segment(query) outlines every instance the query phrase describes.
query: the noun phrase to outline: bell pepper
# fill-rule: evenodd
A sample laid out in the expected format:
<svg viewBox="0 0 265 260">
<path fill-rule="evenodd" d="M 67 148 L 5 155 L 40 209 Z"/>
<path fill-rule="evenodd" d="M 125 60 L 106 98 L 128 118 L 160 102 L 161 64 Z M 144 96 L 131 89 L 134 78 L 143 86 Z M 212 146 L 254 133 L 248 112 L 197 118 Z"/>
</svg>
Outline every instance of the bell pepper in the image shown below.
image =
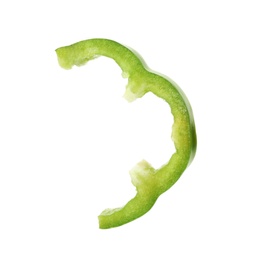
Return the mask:
<svg viewBox="0 0 265 260">
<path fill-rule="evenodd" d="M 191 107 L 186 97 L 180 88 L 173 81 L 166 77 L 152 71 L 148 68 L 143 60 L 135 51 L 112 40 L 99 38 L 86 40 L 67 46 L 56 49 L 57 58 L 61 67 L 65 69 L 71 69 L 73 65 L 80 66 L 93 59 L 99 56 L 105 56 L 114 60 L 121 68 L 123 77 L 129 78 L 125 93 L 125 97 L 128 101 L 132 101 L 143 96 L 149 92 L 166 101 L 170 107 L 171 112 L 173 116 L 172 137 L 175 147 L 175 151 L 167 163 L 158 169 L 154 169 L 149 163 L 143 160 L 134 167 L 130 172 L 132 184 L 136 187 L 136 195 L 127 204 L 120 208 L 110 209 L 106 209 L 98 216 L 99 222 L 99 228 L 106 229 L 120 226 L 139 218 L 150 210 L 160 195 L 169 189 L 180 177 L 184 171 L 192 161 L 195 155 L 197 140 L 193 115 Z"/>
</svg>

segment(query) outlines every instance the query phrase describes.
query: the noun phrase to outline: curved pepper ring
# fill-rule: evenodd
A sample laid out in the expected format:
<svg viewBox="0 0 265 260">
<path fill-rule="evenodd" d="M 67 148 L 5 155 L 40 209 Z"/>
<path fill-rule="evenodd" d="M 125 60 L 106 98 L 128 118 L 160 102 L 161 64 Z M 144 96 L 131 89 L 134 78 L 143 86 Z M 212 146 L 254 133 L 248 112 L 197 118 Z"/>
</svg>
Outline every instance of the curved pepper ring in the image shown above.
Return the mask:
<svg viewBox="0 0 265 260">
<path fill-rule="evenodd" d="M 79 66 L 99 56 L 105 56 L 113 59 L 121 67 L 124 77 L 128 77 L 128 83 L 126 87 L 125 97 L 128 101 L 132 101 L 143 96 L 150 91 L 158 97 L 163 99 L 169 104 L 174 121 L 172 128 L 172 138 L 176 150 L 169 160 L 167 164 L 158 169 L 154 169 L 150 164 L 145 161 L 138 163 L 130 172 L 132 182 L 137 191 L 136 196 L 129 201 L 126 205 L 120 208 L 104 210 L 99 216 L 99 227 L 105 229 L 120 226 L 136 219 L 143 215 L 150 210 L 160 195 L 166 191 L 176 182 L 195 156 L 197 142 L 196 141 L 196 133 L 192 110 L 188 101 L 181 89 L 173 82 L 167 78 L 152 71 L 146 66 L 142 58 L 134 51 L 114 41 L 106 39 L 89 39 L 72 45 L 59 48 L 56 51 L 60 66 L 65 69 L 71 69 L 73 65 Z"/>
</svg>

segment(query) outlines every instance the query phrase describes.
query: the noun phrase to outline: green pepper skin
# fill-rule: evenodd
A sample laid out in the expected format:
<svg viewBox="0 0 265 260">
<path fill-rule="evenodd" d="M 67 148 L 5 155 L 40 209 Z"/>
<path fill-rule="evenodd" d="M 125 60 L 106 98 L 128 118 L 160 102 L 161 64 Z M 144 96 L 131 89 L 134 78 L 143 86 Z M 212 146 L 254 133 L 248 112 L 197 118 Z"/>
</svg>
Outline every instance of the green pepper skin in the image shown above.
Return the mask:
<svg viewBox="0 0 265 260">
<path fill-rule="evenodd" d="M 113 59 L 121 67 L 124 77 L 128 77 L 128 83 L 126 87 L 125 97 L 130 101 L 143 96 L 150 91 L 158 97 L 163 99 L 169 104 L 174 121 L 172 128 L 172 138 L 176 150 L 169 160 L 167 164 L 158 169 L 154 169 L 150 164 L 145 161 L 138 163 L 130 172 L 132 182 L 135 187 L 137 192 L 135 197 L 130 200 L 126 205 L 120 208 L 104 210 L 98 217 L 100 229 L 105 229 L 120 226 L 136 219 L 143 215 L 151 209 L 159 196 L 170 188 L 179 178 L 184 171 L 192 161 L 195 155 L 197 143 L 195 126 L 191 107 L 186 97 L 180 88 L 173 82 L 169 79 L 150 70 L 145 64 L 142 58 L 134 51 L 114 41 L 106 39 L 89 39 L 72 45 L 59 48 L 56 51 L 60 66 L 65 69 L 71 69 L 73 65 L 79 66 L 99 56 L 105 56 Z"/>
</svg>

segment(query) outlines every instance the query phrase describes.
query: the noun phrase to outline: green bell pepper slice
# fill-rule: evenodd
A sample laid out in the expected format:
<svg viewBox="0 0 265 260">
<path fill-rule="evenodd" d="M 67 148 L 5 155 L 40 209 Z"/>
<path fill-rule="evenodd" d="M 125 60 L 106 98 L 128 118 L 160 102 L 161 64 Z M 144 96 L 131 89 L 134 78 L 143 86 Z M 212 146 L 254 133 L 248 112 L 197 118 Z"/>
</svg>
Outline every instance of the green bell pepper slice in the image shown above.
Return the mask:
<svg viewBox="0 0 265 260">
<path fill-rule="evenodd" d="M 191 107 L 186 97 L 180 88 L 171 80 L 150 70 L 142 59 L 135 51 L 116 42 L 108 39 L 90 39 L 67 46 L 56 49 L 59 65 L 65 69 L 71 69 L 73 65 L 79 66 L 99 56 L 105 56 L 114 60 L 121 67 L 123 77 L 129 78 L 125 93 L 125 98 L 129 101 L 139 98 L 149 92 L 166 101 L 170 107 L 174 122 L 172 128 L 172 137 L 175 147 L 175 151 L 167 163 L 158 169 L 154 169 L 148 162 L 142 161 L 135 166 L 130 172 L 132 183 L 136 188 L 137 194 L 126 205 L 120 208 L 110 209 L 106 209 L 98 216 L 99 222 L 99 227 L 102 229 L 117 227 L 132 221 L 142 216 L 150 210 L 160 195 L 169 189 L 180 177 L 189 164 L 191 163 L 195 155 L 197 142 L 196 139 L 196 133 L 193 115 Z"/>
</svg>

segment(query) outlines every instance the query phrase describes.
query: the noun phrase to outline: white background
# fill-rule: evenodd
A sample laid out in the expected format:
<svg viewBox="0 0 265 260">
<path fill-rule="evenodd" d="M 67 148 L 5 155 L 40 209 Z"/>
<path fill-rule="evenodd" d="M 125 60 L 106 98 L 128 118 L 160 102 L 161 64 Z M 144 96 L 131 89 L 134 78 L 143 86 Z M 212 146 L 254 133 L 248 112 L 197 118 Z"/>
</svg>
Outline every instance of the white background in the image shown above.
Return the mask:
<svg viewBox="0 0 265 260">
<path fill-rule="evenodd" d="M 79 1 L 2 1 L 0 5 L 0 249 L 0 259 L 65 259 L 157 259 L 253 259 L 258 260 L 265 259 L 265 191 L 264 140 L 265 36 L 265 9 L 262 1 L 205 1 L 125 1 L 117 0 Z M 170 139 L 172 118 L 166 103 L 150 94 L 130 104 L 122 98 L 127 80 L 122 78 L 120 69 L 113 61 L 103 57 L 89 63 L 83 67 L 65 71 L 59 67 L 55 52 L 56 48 L 83 40 L 97 37 L 113 39 L 136 50 L 143 56 L 149 67 L 170 77 L 184 90 L 192 105 L 197 126 L 198 148 L 195 159 L 177 183 L 167 192 L 161 196 L 151 211 L 141 218 L 124 226 L 108 230 L 98 229 L 97 215 L 107 207 L 120 207 L 136 194 L 128 172 L 137 162 L 144 158 L 156 167 L 161 166 L 170 157 L 173 147 Z"/>
</svg>

